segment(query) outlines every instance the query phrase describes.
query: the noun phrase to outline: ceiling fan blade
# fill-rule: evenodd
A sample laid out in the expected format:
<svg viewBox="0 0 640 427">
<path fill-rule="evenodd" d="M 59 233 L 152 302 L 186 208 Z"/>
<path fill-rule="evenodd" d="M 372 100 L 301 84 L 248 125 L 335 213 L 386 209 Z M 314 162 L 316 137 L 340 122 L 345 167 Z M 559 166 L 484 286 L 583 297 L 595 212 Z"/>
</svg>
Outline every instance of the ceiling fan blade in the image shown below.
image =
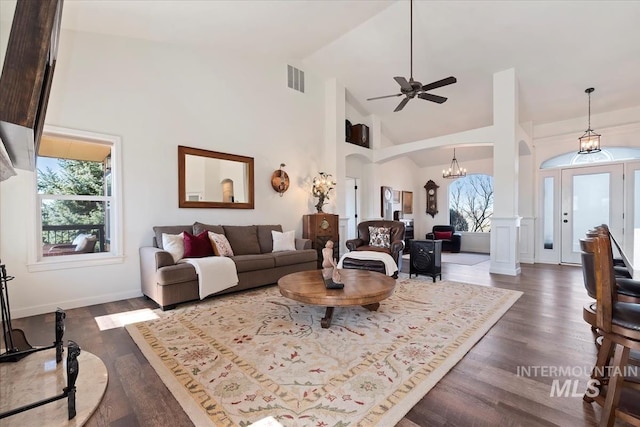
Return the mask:
<svg viewBox="0 0 640 427">
<path fill-rule="evenodd" d="M 397 112 L 403 109 L 406 104 L 407 104 L 410 99 L 409 97 L 405 97 L 400 103 L 394 110 L 394 112 Z"/>
<path fill-rule="evenodd" d="M 426 91 L 434 89 L 455 83 L 458 82 L 456 78 L 452 76 L 448 77 L 422 86 L 422 90 Z"/>
<path fill-rule="evenodd" d="M 413 89 L 410 83 L 403 77 L 394 77 L 394 80 L 400 85 L 402 89 L 409 91 L 413 90 Z"/>
<path fill-rule="evenodd" d="M 401 96 L 402 94 L 400 93 L 398 94 L 391 95 L 376 97 L 367 99 L 368 101 L 373 100 L 388 98 L 393 97 Z"/>
<path fill-rule="evenodd" d="M 447 98 L 445 97 L 440 96 L 428 93 L 422 93 L 418 94 L 419 98 L 441 104 L 447 101 Z"/>
</svg>

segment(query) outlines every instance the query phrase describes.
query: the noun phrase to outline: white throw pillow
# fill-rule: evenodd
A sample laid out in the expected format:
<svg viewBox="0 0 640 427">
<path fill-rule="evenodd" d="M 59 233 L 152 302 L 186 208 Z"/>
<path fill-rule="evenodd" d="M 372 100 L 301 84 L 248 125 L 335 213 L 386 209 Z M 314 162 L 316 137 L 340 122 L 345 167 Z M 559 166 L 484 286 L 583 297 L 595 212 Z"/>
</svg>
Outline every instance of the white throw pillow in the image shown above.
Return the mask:
<svg viewBox="0 0 640 427">
<path fill-rule="evenodd" d="M 279 232 L 272 229 L 273 248 L 272 252 L 289 251 L 296 250 L 295 245 L 295 231 Z"/>
<path fill-rule="evenodd" d="M 75 251 L 78 252 L 91 252 L 94 250 L 96 241 L 97 240 L 96 236 L 90 235 L 85 235 L 77 245 L 76 244 Z"/>
<path fill-rule="evenodd" d="M 164 250 L 168 252 L 172 255 L 174 262 L 176 262 L 184 257 L 184 234 L 174 235 L 162 233 L 162 242 Z"/>
<path fill-rule="evenodd" d="M 79 233 L 74 239 L 71 244 L 74 245 L 78 246 L 81 243 L 85 241 L 87 237 L 92 236 L 88 234 Z"/>
</svg>

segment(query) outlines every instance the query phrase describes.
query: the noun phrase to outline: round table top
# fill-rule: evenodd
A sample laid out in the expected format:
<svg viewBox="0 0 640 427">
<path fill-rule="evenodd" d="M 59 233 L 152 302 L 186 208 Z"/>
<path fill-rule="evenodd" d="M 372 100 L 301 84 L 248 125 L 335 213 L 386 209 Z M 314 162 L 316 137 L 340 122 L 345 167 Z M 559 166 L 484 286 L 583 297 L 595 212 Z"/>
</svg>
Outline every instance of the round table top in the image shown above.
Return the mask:
<svg viewBox="0 0 640 427">
<path fill-rule="evenodd" d="M 66 367 L 68 347 L 65 347 L 65 352 L 61 363 L 56 364 L 54 348 L 31 353 L 17 363 L 0 363 L 0 375 L 2 387 L 0 387 L 0 413 L 58 395 L 67 384 Z M 4 427 L 42 426 L 51 425 L 66 427 L 82 427 L 99 405 L 106 390 L 108 379 L 108 371 L 102 360 L 97 356 L 83 349 L 78 357 L 79 368 L 76 384 L 76 416 L 68 421 L 67 398 L 62 399 L 4 418 L 0 423 Z"/>
<path fill-rule="evenodd" d="M 294 273 L 284 276 L 278 280 L 278 286 L 281 294 L 286 297 L 303 303 L 333 307 L 340 306 L 352 306 L 372 304 L 382 301 L 392 295 L 395 287 L 395 278 L 376 272 L 353 269 L 340 269 L 341 280 L 345 283 L 343 289 L 326 289 L 322 275 L 322 270 L 312 270 Z"/>
</svg>

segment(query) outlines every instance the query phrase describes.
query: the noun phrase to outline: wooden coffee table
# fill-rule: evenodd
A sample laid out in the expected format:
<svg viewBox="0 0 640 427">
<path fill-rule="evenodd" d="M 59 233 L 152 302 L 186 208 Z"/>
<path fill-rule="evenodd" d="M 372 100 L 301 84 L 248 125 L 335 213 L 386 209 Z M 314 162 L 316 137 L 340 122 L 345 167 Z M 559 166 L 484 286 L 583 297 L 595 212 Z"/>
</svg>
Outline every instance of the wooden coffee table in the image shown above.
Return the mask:
<svg viewBox="0 0 640 427">
<path fill-rule="evenodd" d="M 341 278 L 344 283 L 344 289 L 327 289 L 324 283 L 321 270 L 313 270 L 294 273 L 284 276 L 278 280 L 278 285 L 281 295 L 296 301 L 312 305 L 326 306 L 325 317 L 321 319 L 321 328 L 328 328 L 331 323 L 334 307 L 351 306 L 362 306 L 372 311 L 378 310 L 380 302 L 393 294 L 395 283 L 395 279 L 380 273 L 363 270 L 340 269 Z"/>
</svg>

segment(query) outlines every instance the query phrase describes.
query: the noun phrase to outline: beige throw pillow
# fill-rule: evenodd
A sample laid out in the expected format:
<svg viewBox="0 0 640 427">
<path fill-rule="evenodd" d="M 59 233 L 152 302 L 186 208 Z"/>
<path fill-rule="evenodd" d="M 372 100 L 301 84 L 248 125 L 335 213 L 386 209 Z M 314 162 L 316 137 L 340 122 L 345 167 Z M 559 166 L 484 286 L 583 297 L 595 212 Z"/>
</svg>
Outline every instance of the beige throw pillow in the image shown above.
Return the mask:
<svg viewBox="0 0 640 427">
<path fill-rule="evenodd" d="M 279 232 L 272 229 L 273 248 L 272 252 L 289 251 L 296 250 L 295 245 L 295 231 Z"/>
<path fill-rule="evenodd" d="M 220 256 L 225 256 L 229 257 L 234 255 L 233 251 L 229 242 L 225 235 L 212 232 L 208 230 L 208 235 L 212 245 L 215 255 Z"/>
</svg>

